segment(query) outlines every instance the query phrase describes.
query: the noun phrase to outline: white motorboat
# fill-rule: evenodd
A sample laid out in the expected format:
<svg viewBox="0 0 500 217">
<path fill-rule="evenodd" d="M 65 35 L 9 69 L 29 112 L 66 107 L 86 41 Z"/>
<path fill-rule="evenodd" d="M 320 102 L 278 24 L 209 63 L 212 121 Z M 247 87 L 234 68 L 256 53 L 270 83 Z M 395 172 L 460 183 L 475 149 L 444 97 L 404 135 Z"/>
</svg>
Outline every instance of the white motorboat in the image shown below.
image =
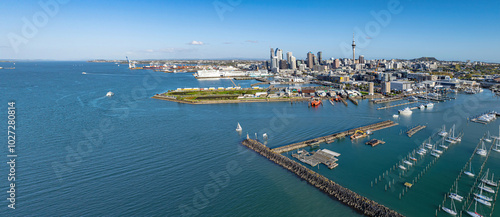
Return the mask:
<svg viewBox="0 0 500 217">
<path fill-rule="evenodd" d="M 430 102 L 425 105 L 427 108 L 433 108 L 434 107 L 434 103 Z"/>
<path fill-rule="evenodd" d="M 394 114 L 393 117 L 394 118 L 399 118 L 399 115 L 398 114 Z"/>
<path fill-rule="evenodd" d="M 424 110 L 425 109 L 425 105 L 421 104 L 419 107 L 419 109 Z"/>
<path fill-rule="evenodd" d="M 406 109 L 400 110 L 399 109 L 399 114 L 404 115 L 411 115 L 412 113 L 411 109 L 408 107 L 404 108 Z"/>
<path fill-rule="evenodd" d="M 404 162 L 404 163 L 410 166 L 414 165 L 410 162 L 406 160 L 402 162 Z"/>
<path fill-rule="evenodd" d="M 398 167 L 403 170 L 407 170 L 405 169 L 407 168 L 401 165 L 398 166 Z"/>
<path fill-rule="evenodd" d="M 431 152 L 431 155 L 438 158 L 441 156 L 439 154 L 435 152 Z"/>
<path fill-rule="evenodd" d="M 114 96 L 114 93 L 110 91 L 105 95 L 108 97 Z"/>
<path fill-rule="evenodd" d="M 88 73 L 84 72 L 82 72 L 83 75 L 84 73 L 84 75 Z"/>
</svg>

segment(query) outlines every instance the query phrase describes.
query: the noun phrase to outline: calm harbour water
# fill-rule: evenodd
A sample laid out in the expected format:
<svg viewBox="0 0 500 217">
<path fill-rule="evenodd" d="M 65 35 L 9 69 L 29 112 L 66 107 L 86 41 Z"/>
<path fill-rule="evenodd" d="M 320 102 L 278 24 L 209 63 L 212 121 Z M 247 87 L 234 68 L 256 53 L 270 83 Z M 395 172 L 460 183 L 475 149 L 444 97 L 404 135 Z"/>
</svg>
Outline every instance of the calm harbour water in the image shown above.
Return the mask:
<svg viewBox="0 0 500 217">
<path fill-rule="evenodd" d="M 407 216 L 433 216 L 481 137 L 488 130 L 494 135 L 498 135 L 499 120 L 487 125 L 467 122 L 466 118 L 492 109 L 500 111 L 500 101 L 487 90 L 477 95 L 456 94 L 456 100 L 436 104 L 433 109 L 417 110 L 410 117 L 392 118 L 400 107 L 384 110 L 376 110 L 380 105 L 374 105 L 365 100 L 360 102 L 359 106 L 327 103 L 318 108 L 308 108 L 305 103 L 254 103 L 207 105 L 187 105 L 152 99 L 152 95 L 171 89 L 187 87 L 230 87 L 230 80 L 197 80 L 189 73 L 168 74 L 144 70 L 129 70 L 126 65 L 107 63 L 63 62 L 17 62 L 14 70 L 0 69 L 1 110 L 6 111 L 8 100 L 15 100 L 17 109 L 17 209 L 12 212 L 4 201 L 0 216 L 58 216 L 62 215 L 155 216 L 179 216 L 184 212 L 208 216 L 353 216 L 359 215 L 346 206 L 330 198 L 286 170 L 242 147 L 239 143 L 249 134 L 252 138 L 265 132 L 269 135 L 268 147 L 276 147 L 384 120 L 395 120 L 400 125 L 376 132 L 370 138 L 383 139 L 387 143 L 373 148 L 365 145 L 363 140 L 353 143 L 348 139 L 320 146 L 340 153 L 339 166 L 332 171 L 322 166 L 313 169 L 360 194 L 392 208 Z M 397 183 L 385 192 L 383 182 L 371 187 L 370 182 L 396 164 L 405 156 L 438 130 L 444 123 L 447 128 L 456 123 L 457 131 L 465 134 L 461 143 L 451 146 L 400 201 L 399 194 L 405 181 L 410 181 L 433 159 L 429 154 L 400 179 L 393 171 L 391 175 Z M 486 167 L 500 176 L 500 153 L 491 153 Z M 426 124 L 427 128 L 408 138 L 402 131 L 417 124 Z M 462 175 L 459 182 L 459 190 L 465 194 L 471 187 L 472 179 Z M 1 189 L 7 189 L 7 169 L 0 170 Z M 475 156 L 472 164 L 477 172 L 483 158 Z M 242 136 L 235 132 L 237 121 L 244 127 Z M 484 216 L 492 209 L 477 205 Z M 242 86 L 247 87 L 255 81 L 238 81 Z M 1 149 L 2 158 L 6 161 L 7 147 Z M 104 96 L 109 90 L 116 94 L 110 98 Z M 0 63 L 4 67 L 10 67 L 13 63 Z M 496 208 L 493 216 L 500 216 L 500 211 Z M 7 129 L 6 122 L 2 121 L 1 128 Z"/>
</svg>

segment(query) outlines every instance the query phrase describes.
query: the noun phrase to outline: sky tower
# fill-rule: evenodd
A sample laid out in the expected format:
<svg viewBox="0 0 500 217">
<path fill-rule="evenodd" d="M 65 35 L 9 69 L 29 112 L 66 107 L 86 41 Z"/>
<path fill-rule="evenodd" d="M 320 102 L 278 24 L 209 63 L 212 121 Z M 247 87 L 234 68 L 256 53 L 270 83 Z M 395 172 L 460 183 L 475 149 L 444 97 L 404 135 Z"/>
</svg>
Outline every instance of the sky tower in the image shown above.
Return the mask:
<svg viewBox="0 0 500 217">
<path fill-rule="evenodd" d="M 354 32 L 353 35 L 353 40 L 352 44 L 353 58 L 353 64 L 356 64 L 355 59 L 355 48 L 356 46 L 354 38 Z"/>
</svg>

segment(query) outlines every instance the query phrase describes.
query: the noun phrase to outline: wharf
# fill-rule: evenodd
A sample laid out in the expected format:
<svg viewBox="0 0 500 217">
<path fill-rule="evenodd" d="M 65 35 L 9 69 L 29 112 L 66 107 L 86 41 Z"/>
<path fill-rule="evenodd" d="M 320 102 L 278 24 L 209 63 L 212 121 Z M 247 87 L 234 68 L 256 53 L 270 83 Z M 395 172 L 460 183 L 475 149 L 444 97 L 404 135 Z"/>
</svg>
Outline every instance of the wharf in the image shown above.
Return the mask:
<svg viewBox="0 0 500 217">
<path fill-rule="evenodd" d="M 366 216 L 373 216 L 402 217 L 403 215 L 387 207 L 354 192 L 332 181 L 324 176 L 309 169 L 303 165 L 287 157 L 273 151 L 263 144 L 251 139 L 247 139 L 242 142 L 243 145 L 253 150 L 271 161 L 288 170 L 318 189 L 322 191 L 331 197 L 359 212 Z"/>
<path fill-rule="evenodd" d="M 394 126 L 399 124 L 389 120 L 381 122 L 361 127 L 356 128 L 342 132 L 336 133 L 330 135 L 317 138 L 284 146 L 272 149 L 272 151 L 279 154 L 310 146 L 318 145 L 322 143 L 326 143 L 328 144 L 333 142 L 337 139 L 342 138 L 353 134 L 358 130 L 366 132 L 367 130 L 371 130 L 372 132 Z"/>
<path fill-rule="evenodd" d="M 296 158 L 302 162 L 306 163 L 314 167 L 319 164 L 321 163 L 328 167 L 329 169 L 333 169 L 339 165 L 336 163 L 338 160 L 336 157 L 340 156 L 340 154 L 329 150 L 323 149 L 324 150 L 319 150 L 315 152 L 310 153 L 304 150 L 300 150 L 296 153 L 295 153 L 291 155 Z"/>
<path fill-rule="evenodd" d="M 347 107 L 348 105 L 344 98 L 340 97 L 340 99 L 345 106 Z"/>
<path fill-rule="evenodd" d="M 423 129 L 427 127 L 424 125 L 419 125 L 411 129 L 406 132 L 408 136 L 408 137 L 412 137 L 414 134 Z"/>
<path fill-rule="evenodd" d="M 388 98 L 385 98 L 373 100 L 371 101 L 375 104 L 384 103 L 396 101 L 402 100 L 405 98 L 401 97 L 392 97 Z"/>
<path fill-rule="evenodd" d="M 407 103 L 403 103 L 394 105 L 388 106 L 377 108 L 377 110 L 379 110 L 391 108 L 400 106 L 405 105 L 412 104 L 416 102 L 405 102 Z"/>
</svg>

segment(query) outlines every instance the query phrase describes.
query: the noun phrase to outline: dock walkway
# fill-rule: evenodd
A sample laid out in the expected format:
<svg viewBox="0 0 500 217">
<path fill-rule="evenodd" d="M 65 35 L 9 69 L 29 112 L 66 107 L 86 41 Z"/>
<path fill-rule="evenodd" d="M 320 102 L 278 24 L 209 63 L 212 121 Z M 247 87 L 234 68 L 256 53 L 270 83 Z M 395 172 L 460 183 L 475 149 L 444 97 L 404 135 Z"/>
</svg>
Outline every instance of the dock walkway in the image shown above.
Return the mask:
<svg viewBox="0 0 500 217">
<path fill-rule="evenodd" d="M 427 127 L 424 125 L 419 125 L 407 131 L 407 133 L 408 137 L 412 137 L 414 134 L 423 129 Z"/>
<path fill-rule="evenodd" d="M 321 143 L 326 143 L 328 144 L 333 142 L 337 139 L 345 137 L 354 134 L 358 129 L 365 132 L 368 130 L 374 131 L 383 129 L 394 126 L 399 124 L 392 121 L 389 120 L 381 122 L 361 127 L 356 128 L 342 132 L 336 133 L 330 135 L 317 138 L 284 146 L 272 149 L 273 152 L 279 153 L 287 152 L 302 148 L 309 146 L 318 145 Z"/>
<path fill-rule="evenodd" d="M 288 170 L 315 187 L 329 195 L 331 197 L 341 202 L 366 216 L 375 216 L 402 217 L 403 215 L 387 207 L 354 192 L 332 181 L 324 176 L 313 171 L 307 168 L 301 164 L 287 157 L 277 153 L 255 140 L 247 139 L 242 142 L 243 145 L 253 150 L 273 162 Z"/>
</svg>

